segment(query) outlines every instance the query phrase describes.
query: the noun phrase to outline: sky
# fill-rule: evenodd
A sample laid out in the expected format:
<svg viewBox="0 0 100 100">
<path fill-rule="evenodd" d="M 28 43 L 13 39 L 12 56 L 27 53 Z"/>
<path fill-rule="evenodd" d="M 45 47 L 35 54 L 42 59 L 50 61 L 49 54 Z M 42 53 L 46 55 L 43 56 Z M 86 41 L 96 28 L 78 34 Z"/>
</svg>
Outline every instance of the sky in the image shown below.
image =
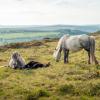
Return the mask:
<svg viewBox="0 0 100 100">
<path fill-rule="evenodd" d="M 0 0 L 0 25 L 49 25 L 58 24 L 75 25 L 85 25 L 90 24 L 88 25 L 95 24 L 100 24 L 100 0 Z"/>
</svg>

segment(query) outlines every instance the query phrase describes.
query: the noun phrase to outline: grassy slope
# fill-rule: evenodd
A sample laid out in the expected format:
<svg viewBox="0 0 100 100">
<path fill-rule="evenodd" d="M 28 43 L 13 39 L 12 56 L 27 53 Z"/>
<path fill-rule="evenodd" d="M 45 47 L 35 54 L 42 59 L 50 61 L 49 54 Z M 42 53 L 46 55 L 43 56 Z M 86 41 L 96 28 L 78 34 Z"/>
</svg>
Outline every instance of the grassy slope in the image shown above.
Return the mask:
<svg viewBox="0 0 100 100">
<path fill-rule="evenodd" d="M 12 45 L 7 47 L 3 48 L 0 49 L 0 67 L 1 65 L 0 72 L 0 100 L 48 100 L 99 100 L 100 98 L 100 75 L 99 73 L 100 69 L 97 67 L 100 67 L 100 66 L 88 65 L 86 61 L 87 61 L 87 53 L 83 50 L 79 52 L 70 54 L 70 63 L 68 64 L 64 64 L 62 59 L 59 63 L 55 62 L 53 58 L 52 59 L 52 54 L 54 49 L 57 44 L 57 41 L 51 41 L 53 42 L 47 41 L 42 41 L 40 42 L 34 42 L 26 43 L 18 44 Z M 7 65 L 8 63 L 9 58 L 13 51 L 19 51 L 22 55 L 25 58 L 26 62 L 33 60 L 39 61 L 43 63 L 51 62 L 51 66 L 47 68 L 42 68 L 30 70 L 16 70 L 1 66 Z M 100 39 L 99 35 L 96 39 L 96 55 L 99 61 L 100 61 Z M 18 47 L 19 48 L 15 48 L 15 45 Z"/>
</svg>

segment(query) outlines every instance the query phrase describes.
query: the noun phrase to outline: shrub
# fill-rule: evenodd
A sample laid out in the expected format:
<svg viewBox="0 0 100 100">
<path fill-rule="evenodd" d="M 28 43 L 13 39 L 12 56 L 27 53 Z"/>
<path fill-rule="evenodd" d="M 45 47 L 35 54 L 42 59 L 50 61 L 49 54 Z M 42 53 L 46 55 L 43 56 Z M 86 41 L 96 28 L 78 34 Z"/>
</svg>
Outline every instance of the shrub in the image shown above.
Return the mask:
<svg viewBox="0 0 100 100">
<path fill-rule="evenodd" d="M 90 96 L 100 96 L 100 83 L 97 83 L 99 84 L 91 85 L 90 92 Z"/>
<path fill-rule="evenodd" d="M 49 97 L 50 96 L 49 92 L 43 89 L 38 89 L 36 90 L 35 90 L 29 94 L 27 95 L 26 100 L 37 100 L 41 97 Z"/>
<path fill-rule="evenodd" d="M 57 90 L 61 93 L 60 94 L 64 95 L 69 94 L 73 94 L 74 93 L 74 89 L 73 85 L 66 85 L 68 84 L 64 85 L 60 86 L 61 87 Z"/>
</svg>

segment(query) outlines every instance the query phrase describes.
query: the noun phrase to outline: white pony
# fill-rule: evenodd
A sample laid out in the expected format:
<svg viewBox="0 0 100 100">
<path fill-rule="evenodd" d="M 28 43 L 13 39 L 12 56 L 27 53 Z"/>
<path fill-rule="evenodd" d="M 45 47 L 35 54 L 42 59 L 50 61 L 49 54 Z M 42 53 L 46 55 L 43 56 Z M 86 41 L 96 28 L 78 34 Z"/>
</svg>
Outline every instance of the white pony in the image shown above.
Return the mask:
<svg viewBox="0 0 100 100">
<path fill-rule="evenodd" d="M 63 49 L 64 55 L 64 63 L 68 63 L 68 59 L 69 51 L 73 51 L 74 52 L 78 51 L 82 49 L 85 49 L 88 53 L 88 58 L 89 56 L 88 63 L 90 64 L 94 62 L 96 64 L 98 64 L 98 61 L 96 60 L 95 53 L 95 40 L 93 36 L 89 36 L 85 34 L 81 35 L 79 35 L 71 36 L 67 34 L 68 35 L 65 35 L 61 37 L 55 50 L 53 56 L 56 60 L 57 61 L 59 61 L 61 56 L 61 52 Z"/>
<path fill-rule="evenodd" d="M 18 68 L 23 68 L 25 65 L 25 61 L 18 52 L 13 52 L 13 55 L 12 53 L 11 58 L 9 62 L 9 66 L 15 69 Z"/>
</svg>

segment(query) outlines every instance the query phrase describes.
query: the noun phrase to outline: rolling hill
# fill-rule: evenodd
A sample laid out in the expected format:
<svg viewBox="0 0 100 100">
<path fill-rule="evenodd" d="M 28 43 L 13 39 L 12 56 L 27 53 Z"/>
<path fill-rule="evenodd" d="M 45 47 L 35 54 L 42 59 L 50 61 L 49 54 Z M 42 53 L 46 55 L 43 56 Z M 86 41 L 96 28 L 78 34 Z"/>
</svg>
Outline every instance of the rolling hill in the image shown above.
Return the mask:
<svg viewBox="0 0 100 100">
<path fill-rule="evenodd" d="M 41 40 L 45 38 L 60 38 L 62 35 L 67 34 L 73 35 L 84 34 L 88 34 L 92 32 L 99 31 L 100 29 L 100 25 L 89 25 L 85 26 L 84 24 L 84 26 L 68 25 L 56 25 L 42 26 L 36 25 L 38 26 L 32 25 L 23 25 L 21 26 L 0 26 L 0 45 L 8 44 L 9 43 L 22 42 L 36 40 Z"/>
<path fill-rule="evenodd" d="M 0 26 L 0 33 L 14 33 L 18 32 L 16 33 L 23 32 L 57 32 L 61 30 L 61 31 L 66 30 L 67 33 L 67 30 L 73 30 L 76 31 L 74 30 L 78 31 L 79 30 L 81 32 L 92 32 L 99 31 L 100 29 L 100 25 L 83 25 L 85 26 L 79 25 L 80 26 L 76 25 L 46 25 L 42 26 L 38 25 L 21 25 L 17 26 Z"/>
</svg>

